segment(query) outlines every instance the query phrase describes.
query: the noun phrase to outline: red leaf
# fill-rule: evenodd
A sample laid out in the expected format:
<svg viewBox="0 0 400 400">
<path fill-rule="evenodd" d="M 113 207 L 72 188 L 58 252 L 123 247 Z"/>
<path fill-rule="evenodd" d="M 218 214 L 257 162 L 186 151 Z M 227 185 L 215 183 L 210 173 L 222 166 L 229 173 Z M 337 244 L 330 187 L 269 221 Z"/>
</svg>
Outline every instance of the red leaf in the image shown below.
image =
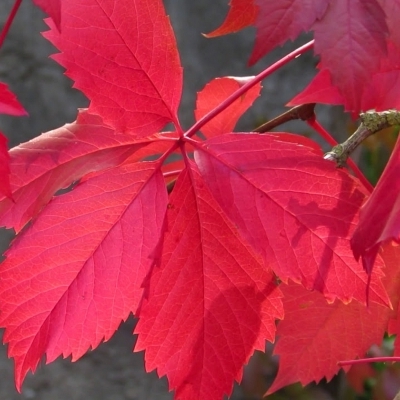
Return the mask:
<svg viewBox="0 0 400 400">
<path fill-rule="evenodd" d="M 10 186 L 9 176 L 10 172 L 10 167 L 9 165 L 10 159 L 7 146 L 7 138 L 0 132 L 0 193 L 5 196 L 12 202 L 12 194 Z"/>
<path fill-rule="evenodd" d="M 350 239 L 358 221 L 358 211 L 367 194 L 363 186 L 345 172 L 337 169 L 334 164 L 322 160 L 322 153 L 316 150 L 313 142 L 303 138 L 300 146 L 296 135 L 282 134 L 259 135 L 251 134 L 228 134 L 207 141 L 195 151 L 195 159 L 203 178 L 226 215 L 237 226 L 241 236 L 264 259 L 265 265 L 272 269 L 285 282 L 289 279 L 302 283 L 306 288 L 319 290 L 332 302 L 336 297 L 346 302 L 354 298 L 365 303 L 367 275 L 355 260 L 350 248 Z M 370 293 L 376 300 L 387 304 L 387 295 L 376 276 Z"/>
<path fill-rule="evenodd" d="M 230 8 L 227 16 L 225 20 L 221 26 L 212 32 L 206 35 L 205 36 L 210 38 L 236 32 L 244 28 L 253 24 L 256 18 L 258 10 L 258 7 L 254 4 L 254 0 L 231 0 L 229 4 L 230 4 Z"/>
<path fill-rule="evenodd" d="M 333 85 L 340 91 L 331 93 L 324 80 L 316 82 L 307 90 L 308 94 L 317 99 L 322 96 L 321 102 L 336 103 L 340 97 L 347 111 L 351 111 L 355 114 L 367 109 L 364 105 L 365 95 L 369 89 L 373 75 L 378 73 L 382 61 L 386 56 L 388 40 L 400 49 L 400 37 L 398 33 L 396 17 L 400 8 L 400 0 L 346 0 L 342 1 L 314 0 L 309 1 L 295 0 L 284 0 L 279 2 L 255 0 L 255 4 L 259 7 L 255 24 L 257 31 L 255 47 L 249 63 L 254 63 L 262 56 L 278 45 L 282 44 L 289 39 L 295 39 L 301 31 L 313 30 L 315 34 L 315 52 L 321 56 L 321 70 L 328 70 L 331 75 Z M 389 83 L 398 78 L 393 72 L 384 77 L 390 90 Z M 390 97 L 390 108 L 397 107 L 398 102 Z M 399 70 L 398 64 L 392 66 L 392 70 Z M 377 78 L 376 89 L 379 89 L 379 78 Z M 373 99 L 373 93 L 369 93 L 369 100 Z M 316 90 L 319 92 L 315 94 L 311 91 Z M 296 98 L 296 103 L 299 104 L 300 100 Z M 397 93 L 397 89 L 393 89 L 393 93 Z"/>
<path fill-rule="evenodd" d="M 289 102 L 287 104 L 288 106 L 292 106 L 310 103 L 337 104 L 342 104 L 345 102 L 344 98 L 340 93 L 337 87 L 333 86 L 331 82 L 331 75 L 328 69 L 324 69 L 317 74 L 306 88 Z"/>
<path fill-rule="evenodd" d="M 324 14 L 328 6 L 329 0 L 285 0 L 275 1 L 255 0 L 255 4 L 259 6 L 259 11 L 255 23 L 257 30 L 257 35 L 254 49 L 250 59 L 250 64 L 257 62 L 260 58 L 278 45 L 281 45 L 289 39 L 293 40 L 303 31 L 308 31 L 311 27 L 315 20 L 321 18 Z"/>
<path fill-rule="evenodd" d="M 400 47 L 396 47 L 390 42 L 388 42 L 388 56 L 382 59 L 379 71 L 375 74 L 372 77 L 365 89 L 362 98 L 362 110 L 367 110 L 374 109 L 377 111 L 382 111 L 393 108 L 398 109 L 400 108 L 400 99 L 398 94 L 400 90 Z"/>
<path fill-rule="evenodd" d="M 354 254 L 356 258 L 362 257 L 364 267 L 368 273 L 371 273 L 380 245 L 391 240 L 400 241 L 400 182 L 398 178 L 400 174 L 400 142 L 398 140 L 386 167 L 379 181 L 372 194 L 364 205 L 361 211 L 359 224 L 352 237 L 351 244 Z"/>
<path fill-rule="evenodd" d="M 222 78 L 217 78 L 208 83 L 202 91 L 198 93 L 195 115 L 198 121 L 205 115 L 216 107 L 230 96 L 252 77 L 239 78 L 237 77 L 226 77 Z M 201 128 L 202 133 L 208 138 L 220 135 L 228 132 L 232 132 L 238 120 L 243 114 L 252 104 L 259 95 L 261 88 L 260 83 L 253 87 L 246 93 L 225 110 Z"/>
<path fill-rule="evenodd" d="M 3 83 L 0 83 L 0 113 L 17 116 L 29 115 L 19 102 L 14 94 L 9 90 L 7 85 Z"/>
<path fill-rule="evenodd" d="M 234 225 L 228 221 L 208 190 L 195 165 L 188 160 L 189 170 L 185 169 L 179 177 L 169 202 L 167 214 L 168 230 L 165 237 L 161 265 L 154 268 L 148 282 L 148 290 L 139 312 L 139 321 L 135 332 L 139 334 L 135 351 L 146 350 L 146 371 L 157 369 L 160 376 L 167 375 L 172 389 L 176 390 L 175 398 L 188 400 L 195 399 L 220 400 L 224 394 L 231 394 L 234 378 L 238 381 L 242 378 L 243 363 L 247 363 L 255 349 L 264 349 L 266 340 L 273 341 L 275 333 L 275 320 L 283 317 L 280 291 L 275 285 L 272 272 L 264 266 L 247 245 L 242 242 Z"/>
<path fill-rule="evenodd" d="M 390 309 L 374 303 L 367 308 L 366 306 L 354 301 L 346 305 L 337 301 L 330 305 L 318 292 L 309 292 L 302 287 L 291 282 L 288 286 L 284 285 L 281 288 L 284 294 L 285 319 L 279 324 L 277 334 L 279 338 L 273 354 L 279 354 L 279 372 L 267 394 L 271 393 L 285 386 L 300 381 L 303 386 L 313 381 L 319 382 L 323 377 L 329 381 L 339 370 L 338 362 L 363 356 L 372 344 L 381 342 L 387 325 Z"/>
<path fill-rule="evenodd" d="M 183 134 L 176 116 L 182 89 L 182 70 L 173 32 L 160 0 L 69 0 L 63 3 L 61 30 L 51 20 L 46 35 L 62 52 L 54 57 L 67 69 L 67 74 L 91 100 L 90 111 L 81 113 L 77 121 L 11 150 L 11 188 L 13 199 L 0 198 L 0 223 L 20 231 L 0 269 L 0 326 L 6 328 L 4 339 L 16 364 L 16 383 L 19 389 L 28 370 L 34 371 L 45 354 L 49 363 L 61 354 L 74 360 L 113 335 L 120 322 L 132 312 L 139 314 L 137 350 L 146 349 L 146 368 L 167 376 L 177 399 L 219 399 L 232 391 L 233 382 L 241 380 L 244 365 L 256 349 L 263 350 L 266 340 L 274 341 L 277 319 L 283 319 L 282 293 L 273 275 L 288 283 L 286 304 L 289 316 L 280 325 L 282 366 L 275 388 L 291 379 L 307 382 L 337 372 L 336 359 L 358 356 L 381 335 L 392 313 L 376 303 L 398 305 L 399 281 L 395 275 L 395 262 L 388 268 L 389 296 L 384 288 L 380 261 L 373 272 L 369 289 L 373 321 L 361 305 L 327 304 L 320 294 L 306 292 L 289 280 L 302 283 L 306 288 L 318 290 L 330 301 L 356 299 L 365 303 L 368 275 L 354 258 L 349 243 L 359 221 L 359 208 L 368 196 L 360 182 L 321 157 L 321 150 L 310 140 L 287 134 L 220 134 L 232 131 L 238 119 L 258 95 L 259 87 L 254 88 L 203 128 L 206 136 L 214 138 L 199 143 Z M 381 7 L 385 0 L 344 0 L 340 2 L 287 0 L 279 2 L 232 0 L 232 9 L 224 24 L 211 35 L 248 25 L 259 11 L 256 53 L 298 35 L 300 31 L 315 28 L 316 50 L 322 56 L 320 79 L 307 94 L 340 101 L 355 112 L 378 97 L 379 107 L 397 100 L 389 79 L 397 76 L 400 56 L 394 32 L 388 31 Z M 230 79 L 212 81 L 199 95 L 197 115 L 198 120 L 237 89 L 241 83 Z M 338 340 L 331 362 L 315 357 L 316 369 L 290 373 L 292 365 L 312 362 L 313 351 L 321 350 L 321 333 L 331 342 Z M 349 327 L 352 320 L 357 332 L 374 323 L 362 340 Z M 165 124 L 172 122 L 177 132 L 156 134 Z M 392 90 L 389 103 L 379 91 L 380 80 L 386 79 L 381 90 Z M 71 192 L 57 196 L 57 190 L 76 184 Z M 59 10 L 62 3 L 36 2 Z M 394 18 L 387 18 L 389 29 L 394 30 Z M 314 330 L 306 323 L 318 317 Z M 284 342 L 294 337 L 299 346 L 293 350 L 296 344 Z M 172 192 L 168 203 L 166 184 Z M 333 335 L 325 331 L 333 323 Z M 299 298 L 307 301 L 303 310 Z M 294 360 L 304 354 L 304 361 Z"/>
<path fill-rule="evenodd" d="M 398 16 L 400 12 L 400 0 L 378 0 L 378 1 L 382 8 L 385 12 L 386 18 L 386 22 L 388 27 L 390 40 L 392 42 L 400 49 L 400 31 L 398 25 Z"/>
<path fill-rule="evenodd" d="M 177 123 L 176 116 L 182 89 L 182 70 L 173 32 L 160 0 L 121 0 L 117 2 L 113 0 L 70 0 L 63 4 L 62 32 L 60 34 L 50 21 L 51 31 L 45 33 L 45 37 L 49 39 L 62 53 L 54 56 L 57 61 L 67 69 L 66 74 L 75 81 L 74 87 L 83 91 L 91 101 L 90 112 L 101 115 L 105 123 L 109 124 L 119 131 L 128 131 L 138 137 L 144 137 L 157 131 L 169 122 Z"/>
<path fill-rule="evenodd" d="M 33 2 L 52 18 L 54 22 L 58 29 L 60 29 L 61 21 L 61 0 L 33 0 Z M 66 3 L 68 2 L 63 2 Z"/>
<path fill-rule="evenodd" d="M 392 317 L 389 323 L 387 331 L 390 336 L 394 334 L 399 335 L 400 331 L 400 305 L 399 301 L 400 295 L 400 290 L 398 287 L 396 291 L 391 290 L 391 284 L 388 288 L 389 293 L 392 299 L 393 308 Z M 400 248 L 398 244 L 394 242 L 389 244 L 383 245 L 380 252 L 384 257 L 386 261 L 385 253 L 391 250 L 392 253 L 399 254 Z M 399 257 L 397 257 L 395 266 L 396 266 L 393 276 L 393 281 L 398 282 L 399 280 L 398 267 L 400 263 Z M 400 356 L 400 341 L 396 338 L 394 347 L 394 351 L 393 356 L 398 357 Z"/>
<path fill-rule="evenodd" d="M 78 359 L 90 348 L 96 348 L 101 341 L 110 339 L 122 320 L 126 319 L 130 312 L 135 312 L 142 295 L 141 285 L 153 262 L 159 242 L 167 204 L 167 196 L 164 180 L 155 163 L 124 164 L 86 179 L 72 191 L 56 198 L 45 208 L 38 219 L 15 240 L 2 266 L 0 276 L 1 326 L 6 328 L 4 342 L 9 343 L 8 354 L 15 359 L 16 385 L 19 390 L 27 371 L 35 370 L 41 357 L 45 354 L 49 363 L 62 354 L 64 358 L 72 354 L 72 360 Z"/>
<path fill-rule="evenodd" d="M 376 0 L 346 0 L 331 2 L 323 19 L 314 23 L 315 39 L 315 52 L 321 55 L 321 69 L 328 69 L 332 75 L 332 81 L 345 98 L 345 109 L 357 112 L 361 109 L 361 103 L 363 90 L 368 84 L 373 74 L 378 71 L 380 64 L 380 58 L 385 56 L 386 48 L 386 36 L 388 31 L 385 19 L 385 14 Z"/>
<path fill-rule="evenodd" d="M 378 71 L 372 75 L 371 79 L 359 90 L 364 90 L 361 99 L 361 110 L 367 110 L 374 109 L 378 111 L 383 111 L 391 108 L 400 109 L 400 99 L 398 95 L 400 88 L 400 50 L 394 46 L 391 42 L 388 42 L 388 55 L 380 59 L 380 67 Z M 287 104 L 291 106 L 313 102 L 317 103 L 334 104 L 344 104 L 346 101 L 344 96 L 342 96 L 338 88 L 332 84 L 331 73 L 326 69 L 319 72 L 311 82 L 304 90 Z M 354 114 L 355 118 L 359 112 L 355 112 Z"/>
<path fill-rule="evenodd" d="M 367 87 L 362 100 L 362 110 L 369 110 L 373 109 L 377 111 L 382 111 L 390 109 L 400 109 L 400 99 L 399 95 L 400 85 L 400 70 L 397 71 L 393 71 L 375 74 L 371 80 L 369 86 Z"/>
<path fill-rule="evenodd" d="M 0 198 L 0 225 L 8 227 L 14 227 L 18 233 L 31 218 L 36 216 L 42 208 L 58 190 L 67 187 L 89 172 L 105 169 L 119 164 L 134 153 L 137 160 L 158 151 L 164 151 L 171 144 L 166 141 L 159 141 L 153 146 L 142 149 L 146 145 L 157 139 L 161 140 L 162 136 L 154 136 L 147 139 L 138 140 L 129 135 L 117 133 L 108 127 L 104 126 L 100 118 L 83 112 L 78 117 L 77 121 L 42 135 L 35 139 L 14 148 L 10 151 L 11 187 L 13 201 L 7 197 Z"/>
<path fill-rule="evenodd" d="M 268 393 L 272 393 L 282 387 L 298 381 L 305 385 L 313 381 L 317 382 L 324 378 L 330 380 L 339 370 L 338 362 L 363 357 L 372 344 L 380 344 L 387 327 L 388 321 L 392 311 L 388 308 L 372 302 L 368 308 L 354 301 L 347 305 L 339 302 L 328 304 L 318 292 L 309 292 L 299 285 L 290 284 L 280 286 L 284 294 L 285 319 L 279 323 L 277 331 L 278 340 L 273 353 L 280 355 L 278 374 Z M 382 254 L 386 265 L 384 283 L 391 297 L 393 306 L 397 308 L 400 286 L 400 281 L 397 276 L 400 259 L 400 249 L 387 246 Z"/>
</svg>

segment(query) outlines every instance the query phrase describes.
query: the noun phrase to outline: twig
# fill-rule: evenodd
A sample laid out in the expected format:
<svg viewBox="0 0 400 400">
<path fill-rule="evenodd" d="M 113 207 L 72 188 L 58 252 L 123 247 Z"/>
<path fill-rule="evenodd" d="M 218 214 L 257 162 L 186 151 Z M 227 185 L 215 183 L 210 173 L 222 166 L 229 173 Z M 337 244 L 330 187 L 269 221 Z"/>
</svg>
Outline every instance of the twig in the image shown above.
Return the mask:
<svg viewBox="0 0 400 400">
<path fill-rule="evenodd" d="M 263 133 L 270 131 L 276 127 L 281 125 L 289 121 L 299 119 L 304 121 L 309 119 L 315 116 L 314 111 L 315 103 L 309 103 L 307 104 L 300 105 L 292 108 L 260 126 L 254 130 L 254 132 Z"/>
<path fill-rule="evenodd" d="M 338 145 L 337 142 L 321 124 L 315 118 L 311 118 L 307 120 L 308 125 L 317 131 L 323 139 L 324 138 L 329 144 L 336 147 Z M 348 158 L 347 162 L 349 166 L 355 175 L 363 184 L 368 191 L 372 192 L 374 188 L 372 184 L 370 183 L 354 161 L 350 158 Z"/>
<path fill-rule="evenodd" d="M 324 156 L 325 159 L 335 161 L 339 167 L 344 167 L 349 156 L 358 146 L 360 143 L 368 137 L 383 129 L 391 126 L 400 125 L 400 113 L 396 110 L 389 110 L 381 112 L 370 111 L 360 114 L 361 123 L 355 132 L 344 142 L 333 147 L 331 151 L 327 152 Z"/>
</svg>

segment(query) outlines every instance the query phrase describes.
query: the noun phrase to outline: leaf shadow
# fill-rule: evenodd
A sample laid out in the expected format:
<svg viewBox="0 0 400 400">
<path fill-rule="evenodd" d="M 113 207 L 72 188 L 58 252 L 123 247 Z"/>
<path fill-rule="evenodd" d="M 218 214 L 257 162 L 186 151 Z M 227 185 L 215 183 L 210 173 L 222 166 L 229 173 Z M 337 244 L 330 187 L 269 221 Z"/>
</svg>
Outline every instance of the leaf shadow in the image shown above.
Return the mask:
<svg viewBox="0 0 400 400">
<path fill-rule="evenodd" d="M 354 188 L 354 182 L 342 180 L 341 186 L 337 203 L 334 208 L 325 208 L 320 205 L 316 201 L 312 201 L 306 204 L 300 204 L 299 200 L 295 198 L 290 199 L 288 205 L 288 210 L 295 215 L 298 220 L 299 227 L 296 233 L 291 239 L 291 246 L 294 248 L 298 247 L 302 238 L 309 230 L 316 231 L 321 227 L 327 228 L 327 233 L 324 239 L 323 255 L 319 256 L 318 271 L 315 276 L 313 288 L 321 292 L 325 287 L 325 281 L 332 264 L 334 251 L 338 244 L 339 240 L 350 236 L 350 231 L 351 223 L 362 204 L 364 196 L 360 190 Z"/>
</svg>

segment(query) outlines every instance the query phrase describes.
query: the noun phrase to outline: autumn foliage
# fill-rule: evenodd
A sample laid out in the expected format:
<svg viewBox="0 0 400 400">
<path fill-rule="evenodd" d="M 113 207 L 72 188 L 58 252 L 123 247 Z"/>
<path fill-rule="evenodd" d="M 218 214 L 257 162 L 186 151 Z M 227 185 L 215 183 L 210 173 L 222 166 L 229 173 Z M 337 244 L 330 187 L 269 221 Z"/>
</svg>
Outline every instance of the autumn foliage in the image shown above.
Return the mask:
<svg viewBox="0 0 400 400">
<path fill-rule="evenodd" d="M 76 360 L 114 334 L 120 323 L 132 313 L 139 319 L 134 333 L 138 335 L 135 351 L 145 350 L 146 369 L 167 377 L 177 400 L 218 400 L 231 393 L 234 381 L 241 381 L 243 368 L 255 350 L 264 350 L 266 341 L 277 341 L 274 352 L 280 356 L 279 374 L 268 393 L 299 380 L 302 384 L 332 378 L 340 369 L 337 362 L 362 357 L 373 343 L 379 343 L 386 331 L 397 334 L 400 281 L 398 277 L 400 225 L 399 181 L 400 149 L 397 145 L 383 175 L 373 192 L 348 170 L 322 158 L 323 152 L 313 140 L 289 133 L 233 132 L 237 121 L 261 93 L 260 81 L 273 70 L 248 78 L 216 77 L 197 95 L 196 124 L 184 132 L 177 116 L 183 84 L 183 73 L 173 31 L 161 0 L 34 0 L 52 17 L 47 20 L 49 30 L 43 34 L 60 50 L 53 58 L 66 69 L 66 74 L 91 102 L 87 110 L 79 110 L 76 121 L 44 134 L 7 152 L 4 138 L 0 142 L 0 223 L 18 233 L 0 267 L 0 326 L 5 328 L 4 340 L 15 363 L 15 383 L 19 390 L 28 371 L 35 371 L 43 355 L 48 363 L 61 356 Z M 250 63 L 304 31 L 313 31 L 315 39 L 273 68 L 312 48 L 320 60 L 314 80 L 290 104 L 318 103 L 341 104 L 355 116 L 366 110 L 400 109 L 400 31 L 397 20 L 400 7 L 398 0 L 313 0 L 305 3 L 291 0 L 232 0 L 227 20 L 208 37 L 229 33 L 253 24 L 258 31 Z M 25 111 L 5 85 L 0 83 L 0 112 L 21 116 Z M 161 130 L 171 122 L 174 129 L 165 133 Z M 58 190 L 71 187 L 72 191 L 59 195 Z"/>
</svg>

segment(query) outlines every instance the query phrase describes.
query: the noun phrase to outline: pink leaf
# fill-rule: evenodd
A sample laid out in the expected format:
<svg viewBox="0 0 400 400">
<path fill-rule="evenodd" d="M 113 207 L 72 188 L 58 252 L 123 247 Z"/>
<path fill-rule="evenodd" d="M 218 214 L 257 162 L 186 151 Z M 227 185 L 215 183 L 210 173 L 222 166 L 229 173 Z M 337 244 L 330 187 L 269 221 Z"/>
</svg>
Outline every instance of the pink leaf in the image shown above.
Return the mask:
<svg viewBox="0 0 400 400">
<path fill-rule="evenodd" d="M 225 77 L 223 78 L 217 78 L 208 83 L 202 91 L 198 93 L 197 102 L 197 107 L 195 112 L 196 120 L 200 120 L 205 115 L 216 107 L 248 81 L 251 77 L 246 77 L 242 78 L 236 77 Z M 243 114 L 252 104 L 260 94 L 261 84 L 257 84 L 225 110 L 201 128 L 202 133 L 209 138 L 233 131 L 236 124 L 239 119 Z"/>
<path fill-rule="evenodd" d="M 205 36 L 210 38 L 236 32 L 248 26 L 253 24 L 256 18 L 258 10 L 258 7 L 254 4 L 254 0 L 231 0 L 229 4 L 230 4 L 230 8 L 227 16 L 222 25 L 218 28 Z"/>
<path fill-rule="evenodd" d="M 7 146 L 7 138 L 0 132 L 0 193 L 8 198 L 8 201 L 12 202 L 12 194 L 9 181 L 10 167 L 9 165 L 10 159 Z"/>
<path fill-rule="evenodd" d="M 284 294 L 285 319 L 278 326 L 277 334 L 279 338 L 273 353 L 279 355 L 279 372 L 268 392 L 271 393 L 287 385 L 297 382 L 306 385 L 313 381 L 318 382 L 324 378 L 330 380 L 341 370 L 337 362 L 363 357 L 372 344 L 380 344 L 386 329 L 391 310 L 387 307 L 374 303 L 370 304 L 368 308 L 358 302 L 354 301 L 346 305 L 337 301 L 330 305 L 318 292 L 309 292 L 302 286 L 291 283 L 281 287 Z"/>
<path fill-rule="evenodd" d="M 0 225 L 8 227 L 14 227 L 18 233 L 31 218 L 36 216 L 43 207 L 59 189 L 66 188 L 86 174 L 91 172 L 108 168 L 119 164 L 134 154 L 136 158 L 140 159 L 159 150 L 164 151 L 170 144 L 162 140 L 152 145 L 155 139 L 161 139 L 163 136 L 139 140 L 129 135 L 117 133 L 103 124 L 100 118 L 83 112 L 78 117 L 77 121 L 42 135 L 35 139 L 14 148 L 10 152 L 11 184 L 12 200 L 6 197 L 0 198 Z M 152 146 L 144 148 L 148 144 Z"/>
<path fill-rule="evenodd" d="M 380 344 L 387 327 L 388 320 L 394 311 L 375 303 L 371 303 L 368 308 L 354 301 L 347 305 L 337 302 L 329 304 L 316 292 L 308 292 L 299 285 L 290 284 L 281 286 L 284 296 L 285 319 L 279 323 L 277 331 L 278 340 L 273 353 L 280 355 L 278 374 L 268 394 L 284 386 L 298 381 L 305 385 L 313 381 L 319 382 L 323 377 L 329 381 L 339 370 L 338 362 L 350 360 L 363 357 L 372 344 Z M 382 257 L 385 263 L 385 273 L 384 284 L 390 296 L 393 308 L 397 311 L 400 291 L 400 282 L 397 277 L 400 258 L 400 248 L 387 245 L 382 253 Z"/>
<path fill-rule="evenodd" d="M 61 21 L 61 0 L 33 0 L 33 2 L 52 18 L 55 24 L 60 31 Z M 64 1 L 65 4 L 69 1 Z"/>
<path fill-rule="evenodd" d="M 66 74 L 75 81 L 74 87 L 83 91 L 91 101 L 90 112 L 100 115 L 106 123 L 123 132 L 128 132 L 138 137 L 144 137 L 157 131 L 169 122 L 177 123 L 177 110 L 181 96 L 182 84 L 182 70 L 173 32 L 168 18 L 165 14 L 161 0 L 121 0 L 117 2 L 113 0 L 70 0 L 63 4 L 63 17 L 61 34 L 49 21 L 50 31 L 44 34 L 61 52 L 53 57 L 68 70 Z"/>
<path fill-rule="evenodd" d="M 250 59 L 250 64 L 257 62 L 260 58 L 278 45 L 282 45 L 289 39 L 294 40 L 303 31 L 308 31 L 316 19 L 321 18 L 324 14 L 330 0 L 287 0 L 273 1 L 255 0 L 255 4 L 259 6 L 259 11 L 255 23 L 257 30 L 257 35 L 254 49 Z"/>
<path fill-rule="evenodd" d="M 17 116 L 23 116 L 28 114 L 21 104 L 19 102 L 14 94 L 9 90 L 7 85 L 3 83 L 0 83 L 0 113 L 5 114 Z"/>
<path fill-rule="evenodd" d="M 53 200 L 30 227 L 15 240 L 1 269 L 0 276 L 1 326 L 6 328 L 4 341 L 9 344 L 8 355 L 15 359 L 16 383 L 18 390 L 28 370 L 34 371 L 43 355 L 47 354 L 47 363 L 62 355 L 66 357 L 72 354 L 72 360 L 76 360 L 91 348 L 97 347 L 101 341 L 110 339 L 122 320 L 126 319 L 131 312 L 135 312 L 142 295 L 141 284 L 155 259 L 167 204 L 167 195 L 163 178 L 156 165 L 149 163 L 124 164 L 85 180 L 72 191 Z"/>
<path fill-rule="evenodd" d="M 317 74 L 313 79 L 309 85 L 300 93 L 294 97 L 291 101 L 287 103 L 288 106 L 292 106 L 310 103 L 338 104 L 343 104 L 345 100 L 336 87 L 332 85 L 331 80 L 331 75 L 328 69 L 324 69 Z"/>
<path fill-rule="evenodd" d="M 388 25 L 389 34 L 389 38 L 400 50 L 400 31 L 398 25 L 398 16 L 400 12 L 400 0 L 378 0 L 378 1 L 382 8 L 385 12 L 387 25 Z"/>
<path fill-rule="evenodd" d="M 160 376 L 167 375 L 171 388 L 176 390 L 175 398 L 189 400 L 199 399 L 220 400 L 224 394 L 231 394 L 234 379 L 240 381 L 244 364 L 248 362 L 255 349 L 263 350 L 266 340 L 273 341 L 275 333 L 275 320 L 283 317 L 280 291 L 275 285 L 272 272 L 262 264 L 249 247 L 242 242 L 234 225 L 228 221 L 208 190 L 194 163 L 188 161 L 190 169 L 184 170 L 179 177 L 169 202 L 167 214 L 168 227 L 164 242 L 161 265 L 154 268 L 148 282 L 136 329 L 139 336 L 135 351 L 145 350 L 146 370 L 150 371 L 156 368 Z"/>
<path fill-rule="evenodd" d="M 344 0 L 331 2 L 323 19 L 315 23 L 313 29 L 315 33 L 315 52 L 321 55 L 321 69 L 327 69 L 331 72 L 333 84 L 337 87 L 345 99 L 345 108 L 350 111 L 358 112 L 361 108 L 363 90 L 368 84 L 373 74 L 378 71 L 381 57 L 385 56 L 386 48 L 386 36 L 388 31 L 385 19 L 385 14 L 376 0 Z"/>
<path fill-rule="evenodd" d="M 286 134 L 228 134 L 207 141 L 195 151 L 195 159 L 201 173 L 211 192 L 228 218 L 237 226 L 241 236 L 264 259 L 265 265 L 272 269 L 285 282 L 289 279 L 303 284 L 306 288 L 320 291 L 332 302 L 336 297 L 347 303 L 353 298 L 365 303 L 367 275 L 354 259 L 350 246 L 350 239 L 358 221 L 358 211 L 367 194 L 363 186 L 345 172 L 337 169 L 334 164 L 324 160 L 312 141 L 302 138 L 300 146 L 297 136 Z M 378 301 L 388 304 L 387 296 L 377 277 L 372 276 L 371 296 Z"/>
<path fill-rule="evenodd" d="M 352 237 L 351 244 L 354 254 L 357 259 L 362 257 L 364 267 L 368 273 L 371 273 L 374 263 L 380 247 L 384 243 L 393 240 L 400 241 L 400 181 L 398 178 L 400 175 L 400 142 L 398 140 L 389 161 L 372 194 L 364 205 L 362 209 L 359 223 Z"/>
<path fill-rule="evenodd" d="M 373 75 L 365 89 L 362 98 L 362 110 L 367 110 L 374 109 L 378 111 L 384 111 L 392 108 L 396 109 L 400 109 L 400 99 L 398 95 L 400 88 L 400 47 L 396 47 L 392 42 L 388 42 L 388 56 L 381 59 L 379 71 Z"/>
<path fill-rule="evenodd" d="M 364 85 L 360 90 L 364 90 L 361 99 L 361 110 L 367 110 L 374 109 L 378 111 L 383 111 L 391 108 L 400 109 L 400 99 L 398 95 L 400 88 L 400 50 L 394 46 L 391 42 L 387 42 L 388 54 L 380 60 L 380 67 Z M 345 95 L 342 95 L 337 87 L 332 84 L 332 77 L 329 69 L 324 69 L 319 72 L 305 89 L 288 103 L 290 106 L 308 103 L 343 104 L 346 102 Z M 359 112 L 353 112 L 356 118 Z"/>
</svg>

